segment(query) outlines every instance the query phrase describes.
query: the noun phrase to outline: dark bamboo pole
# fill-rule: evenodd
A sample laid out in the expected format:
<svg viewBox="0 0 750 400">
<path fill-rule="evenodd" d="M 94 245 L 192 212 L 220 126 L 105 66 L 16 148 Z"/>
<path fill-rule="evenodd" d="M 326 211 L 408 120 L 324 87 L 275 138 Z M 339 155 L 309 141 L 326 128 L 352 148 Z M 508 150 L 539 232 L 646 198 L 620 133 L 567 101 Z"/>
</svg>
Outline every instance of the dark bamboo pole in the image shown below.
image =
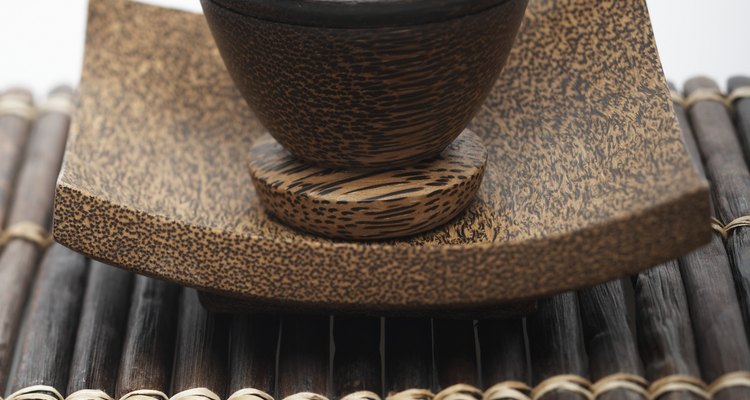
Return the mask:
<svg viewBox="0 0 750 400">
<path fill-rule="evenodd" d="M 380 346 L 381 338 L 381 318 L 369 317 L 336 317 L 334 321 L 333 335 L 335 350 L 332 369 L 333 375 L 334 397 L 338 399 L 356 392 L 366 391 L 381 395 L 382 387 Z"/>
<path fill-rule="evenodd" d="M 173 394 L 183 391 L 196 388 L 206 388 L 222 399 L 227 398 L 229 358 L 228 360 L 230 319 L 228 315 L 215 314 L 207 311 L 200 304 L 197 293 L 194 289 L 184 288 L 181 294 L 172 386 Z"/>
<path fill-rule="evenodd" d="M 87 270 L 87 259 L 55 243 L 47 252 L 41 264 L 38 277 L 35 281 L 18 344 L 14 371 L 5 395 L 36 384 L 50 386 L 62 392 L 67 384 L 69 367 L 81 308 L 85 290 Z"/>
<path fill-rule="evenodd" d="M 111 395 L 115 394 L 117 371 L 119 365 L 130 303 L 133 274 L 92 260 L 89 270 L 83 308 L 79 324 L 67 389 L 69 394 L 84 389 L 96 389 Z"/>
<path fill-rule="evenodd" d="M 431 320 L 424 318 L 386 318 L 385 323 L 385 361 L 386 391 L 389 395 L 412 389 L 433 390 L 432 345 Z"/>
<path fill-rule="evenodd" d="M 434 356 L 437 375 L 437 389 L 442 390 L 459 383 L 480 386 L 480 381 L 476 352 L 475 329 L 473 321 L 468 320 L 433 319 Z"/>
<path fill-rule="evenodd" d="M 235 314 L 232 321 L 230 361 L 230 385 L 229 392 L 234 393 L 239 390 L 248 388 L 261 390 L 274 397 L 275 385 L 276 354 L 279 337 L 280 319 L 276 316 Z"/>
<path fill-rule="evenodd" d="M 32 124 L 32 94 L 26 90 L 18 89 L 12 89 L 0 94 L 0 106 L 5 104 L 9 110 L 4 113 L 0 110 L 0 160 L 0 228 L 4 227 L 12 196 L 14 183 L 22 160 L 23 150 L 28 138 L 29 130 Z"/>
<path fill-rule="evenodd" d="M 287 315 L 282 318 L 281 337 L 279 356 L 279 374 L 278 381 L 280 399 L 300 393 L 312 393 L 323 396 L 328 396 L 328 382 L 330 338 L 330 318 L 322 316 L 294 315 Z M 300 397 L 309 398 L 310 396 L 305 395 Z"/>
<path fill-rule="evenodd" d="M 638 274 L 633 280 L 636 304 L 636 319 L 638 346 L 645 368 L 647 380 L 653 382 L 672 375 L 683 375 L 701 379 L 685 291 L 678 266 L 676 261 L 670 261 Z M 684 399 L 697 400 L 701 398 L 684 390 L 665 394 L 659 400 L 680 400 Z"/>
<path fill-rule="evenodd" d="M 487 389 L 495 384 L 508 381 L 514 381 L 528 383 L 530 379 L 530 372 L 528 367 L 523 318 L 512 319 L 480 320 L 477 326 L 481 358 L 483 387 Z"/>
<path fill-rule="evenodd" d="M 742 145 L 746 162 L 750 165 L 750 97 L 742 97 L 734 100 L 732 106 L 735 111 L 737 133 Z M 728 89 L 729 93 L 736 93 L 737 89 L 750 87 L 750 76 L 737 76 L 728 79 Z"/>
<path fill-rule="evenodd" d="M 722 102 L 714 101 L 699 101 L 690 108 L 689 115 L 695 138 L 701 153 L 706 174 L 712 184 L 711 189 L 713 202 L 718 219 L 726 224 L 740 217 L 750 215 L 750 177 L 739 142 L 735 134 L 733 125 L 727 110 Z M 738 298 L 743 315 L 746 331 L 750 331 L 750 231 L 746 228 L 738 228 L 729 233 L 725 245 L 730 258 Z M 699 91 L 719 91 L 718 86 L 708 78 L 694 78 L 687 81 L 685 87 L 687 97 Z"/>
<path fill-rule="evenodd" d="M 750 350 L 735 293 L 728 260 L 720 237 L 717 234 L 709 245 L 680 258 L 683 279 L 687 293 L 698 357 L 704 379 L 709 383 L 727 373 L 738 371 L 750 371 Z M 750 387 L 738 386 L 715 394 L 715 400 L 744 399 L 750 398 Z"/>
<path fill-rule="evenodd" d="M 18 175 L 7 226 L 29 222 L 48 228 L 53 200 L 55 182 L 59 169 L 67 136 L 70 115 L 56 111 L 48 111 L 39 115 L 33 126 L 24 155 L 24 160 Z M 0 293 L 0 387 L 5 387 L 7 380 L 15 341 L 28 291 L 35 274 L 40 251 L 38 245 L 21 239 L 15 239 L 6 244 L 0 256 L 0 285 L 3 289 Z M 54 96 L 71 96 L 71 89 L 60 88 L 53 91 Z"/>
<path fill-rule="evenodd" d="M 567 292 L 547 299 L 540 300 L 538 309 L 536 313 L 527 318 L 527 328 L 531 361 L 532 380 L 534 385 L 538 385 L 549 378 L 559 375 L 577 375 L 584 378 L 588 378 L 588 365 L 585 351 L 577 295 L 573 292 Z M 568 390 L 556 390 L 542 397 L 543 400 L 558 399 L 569 399 L 578 400 L 585 399 L 584 395 Z"/>
<path fill-rule="evenodd" d="M 148 389 L 169 393 L 174 353 L 177 316 L 177 303 L 179 288 L 173 284 L 138 275 L 135 279 L 119 371 L 117 383 L 117 398 L 137 390 Z"/>
<path fill-rule="evenodd" d="M 628 314 L 622 280 L 615 280 L 587 289 L 581 290 L 578 294 L 587 353 L 589 357 L 589 369 L 592 380 L 596 381 L 615 374 L 629 374 L 642 379 L 644 384 L 642 364 L 638 353 L 637 346 L 628 322 Z M 598 396 L 598 400 L 640 400 L 644 397 L 636 391 L 622 387 L 618 389 L 606 392 Z"/>
<path fill-rule="evenodd" d="M 724 374 L 741 370 L 750 370 L 750 350 L 732 275 L 732 269 L 720 235 L 716 233 L 711 243 L 685 256 L 680 258 L 682 276 L 687 292 L 697 351 L 704 379 L 711 382 Z M 700 156 L 697 151 L 693 135 L 681 106 L 676 103 L 677 114 L 681 121 L 683 136 L 692 159 L 698 170 L 703 172 Z M 735 387 L 723 390 L 715 395 L 716 400 L 745 399 L 750 398 L 750 387 Z M 698 113 L 697 120 L 705 117 L 702 113 Z"/>
</svg>

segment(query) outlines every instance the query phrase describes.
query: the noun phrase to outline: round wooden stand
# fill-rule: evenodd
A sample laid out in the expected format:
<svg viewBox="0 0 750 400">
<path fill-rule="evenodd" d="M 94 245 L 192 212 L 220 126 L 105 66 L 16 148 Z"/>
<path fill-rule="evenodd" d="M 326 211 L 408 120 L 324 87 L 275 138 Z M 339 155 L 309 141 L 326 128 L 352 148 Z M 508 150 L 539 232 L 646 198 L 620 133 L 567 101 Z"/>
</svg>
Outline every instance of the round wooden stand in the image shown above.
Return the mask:
<svg viewBox="0 0 750 400">
<path fill-rule="evenodd" d="M 332 238 L 351 239 L 383 239 L 410 235 L 430 230 L 453 219 L 471 203 L 480 186 L 487 161 L 487 152 L 480 139 L 471 131 L 466 130 L 436 158 L 420 162 L 410 166 L 380 171 L 345 171 L 314 166 L 297 160 L 268 134 L 258 139 L 251 150 L 249 169 L 257 192 L 266 210 L 285 223 L 304 231 Z"/>
</svg>

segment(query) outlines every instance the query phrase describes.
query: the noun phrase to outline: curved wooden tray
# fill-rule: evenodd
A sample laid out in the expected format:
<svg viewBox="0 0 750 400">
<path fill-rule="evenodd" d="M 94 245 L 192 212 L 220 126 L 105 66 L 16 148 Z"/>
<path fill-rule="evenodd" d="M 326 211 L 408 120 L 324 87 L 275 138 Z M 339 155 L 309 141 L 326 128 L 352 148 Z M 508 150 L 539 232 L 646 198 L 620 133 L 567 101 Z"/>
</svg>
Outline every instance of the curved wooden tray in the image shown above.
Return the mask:
<svg viewBox="0 0 750 400">
<path fill-rule="evenodd" d="M 532 0 L 514 51 L 492 94 L 469 128 L 481 136 L 490 153 L 485 180 L 476 201 L 462 217 L 437 230 L 405 240 L 362 243 L 326 240 L 289 229 L 269 218 L 261 209 L 246 168 L 249 147 L 264 131 L 240 97 L 226 73 L 202 16 L 117 0 L 92 0 L 80 101 L 56 194 L 54 235 L 58 241 L 82 253 L 128 269 L 227 296 L 242 297 L 263 303 L 341 310 L 406 310 L 452 308 L 479 308 L 505 302 L 524 300 L 624 276 L 687 252 L 709 239 L 707 186 L 693 170 L 682 144 L 656 51 L 644 1 Z"/>
</svg>

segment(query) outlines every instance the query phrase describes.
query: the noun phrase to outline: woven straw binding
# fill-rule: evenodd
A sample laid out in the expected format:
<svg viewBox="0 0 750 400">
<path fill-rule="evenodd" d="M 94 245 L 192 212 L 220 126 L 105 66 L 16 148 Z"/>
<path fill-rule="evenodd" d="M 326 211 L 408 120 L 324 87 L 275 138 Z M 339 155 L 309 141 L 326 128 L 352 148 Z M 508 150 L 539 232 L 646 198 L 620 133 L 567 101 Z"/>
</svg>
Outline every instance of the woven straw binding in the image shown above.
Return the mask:
<svg viewBox="0 0 750 400">
<path fill-rule="evenodd" d="M 537 385 L 531 392 L 531 400 L 541 400 L 542 397 L 551 392 L 556 391 L 567 391 L 579 394 L 589 400 L 595 400 L 594 396 L 590 389 L 592 385 L 588 380 L 577 375 L 566 374 L 549 377 Z"/>
<path fill-rule="evenodd" d="M 368 391 L 359 391 L 347 395 L 341 398 L 341 400 L 381 400 L 380 396 L 374 392 Z"/>
<path fill-rule="evenodd" d="M 506 381 L 497 384 L 484 391 L 483 400 L 530 400 L 529 395 L 532 389 L 525 383 L 518 381 Z"/>
<path fill-rule="evenodd" d="M 434 394 L 430 390 L 424 389 L 409 389 L 403 391 L 391 394 L 387 396 L 386 400 L 431 400 L 434 398 Z"/>
<path fill-rule="evenodd" d="M 43 385 L 34 385 L 16 391 L 6 398 L 6 400 L 65 400 L 61 393 L 52 387 Z"/>
<path fill-rule="evenodd" d="M 143 389 L 145 390 L 136 390 L 128 393 L 122 396 L 119 400 L 169 400 L 169 396 L 162 392 L 157 390 Z"/>
<path fill-rule="evenodd" d="M 246 388 L 235 391 L 227 400 L 274 400 L 272 396 L 265 392 L 261 390 L 250 388 Z"/>
<path fill-rule="evenodd" d="M 670 94 L 673 102 L 687 109 L 690 108 L 698 102 L 705 101 L 713 101 L 723 104 L 728 110 L 732 111 L 734 108 L 734 102 L 741 99 L 750 98 L 750 85 L 737 88 L 727 95 L 725 96 L 719 91 L 712 89 L 699 89 L 686 98 L 679 93 L 673 90 L 670 90 Z"/>
<path fill-rule="evenodd" d="M 600 379 L 593 384 L 582 376 L 567 374 L 553 376 L 543 381 L 533 388 L 521 381 L 507 381 L 499 383 L 483 391 L 473 386 L 465 384 L 452 385 L 436 394 L 426 389 L 409 389 L 389 395 L 385 400 L 545 400 L 545 396 L 556 391 L 566 391 L 578 394 L 586 399 L 595 400 L 602 398 L 608 393 L 615 390 L 623 390 L 632 392 L 647 400 L 656 400 L 668 393 L 684 391 L 707 400 L 713 399 L 719 392 L 732 388 L 742 387 L 750 389 L 750 371 L 735 371 L 723 375 L 715 379 L 710 385 L 695 377 L 684 375 L 668 375 L 649 384 L 643 377 L 626 373 L 616 373 Z M 71 394 L 66 398 L 51 386 L 35 385 L 16 391 L 4 400 L 114 400 L 111 396 L 100 390 L 80 390 Z M 135 390 L 124 395 L 118 400 L 222 400 L 219 396 L 207 388 L 195 388 L 180 392 L 171 397 L 158 390 Z M 275 400 L 272 396 L 261 390 L 250 388 L 244 388 L 233 393 L 226 400 Z M 381 400 L 379 395 L 370 391 L 358 391 L 343 397 L 339 400 Z M 302 392 L 288 396 L 282 400 L 329 400 L 324 395 L 308 392 Z"/>
<path fill-rule="evenodd" d="M 48 247 L 53 241 L 51 234 L 47 232 L 44 228 L 37 224 L 32 222 L 21 222 L 12 225 L 3 231 L 0 232 L 0 249 L 11 241 L 15 239 L 25 240 L 44 248 Z"/>
<path fill-rule="evenodd" d="M 182 391 L 176 394 L 169 399 L 171 400 L 221 400 L 219 396 L 212 391 L 206 388 L 195 388 Z"/>
</svg>

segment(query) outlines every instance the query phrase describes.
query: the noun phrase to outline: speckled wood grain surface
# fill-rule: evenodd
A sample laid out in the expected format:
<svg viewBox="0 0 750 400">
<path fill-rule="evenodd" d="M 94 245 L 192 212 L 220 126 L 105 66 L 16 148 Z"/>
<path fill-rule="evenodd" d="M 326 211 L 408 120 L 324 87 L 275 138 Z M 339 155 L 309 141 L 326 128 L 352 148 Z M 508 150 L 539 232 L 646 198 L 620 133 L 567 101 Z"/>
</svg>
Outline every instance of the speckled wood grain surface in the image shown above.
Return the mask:
<svg viewBox="0 0 750 400">
<path fill-rule="evenodd" d="M 264 135 L 255 141 L 249 155 L 249 169 L 256 192 L 265 210 L 288 225 L 320 236 L 342 239 L 382 239 L 409 236 L 436 228 L 457 216 L 473 201 L 480 186 L 486 166 L 487 152 L 480 139 L 471 131 L 466 130 L 438 156 L 404 167 L 380 171 L 343 170 L 319 167 L 300 161 L 269 135 Z"/>
<path fill-rule="evenodd" d="M 264 213 L 246 168 L 251 143 L 265 132 L 238 94 L 225 70 L 202 16 L 118 0 L 92 0 L 79 104 L 56 193 L 54 238 L 75 250 L 125 268 L 218 293 L 274 303 L 332 309 L 369 310 L 471 307 L 527 299 L 625 276 L 688 251 L 709 240 L 707 185 L 697 177 L 683 148 L 658 58 L 644 1 L 532 0 L 510 59 L 484 106 L 469 128 L 480 136 L 488 150 L 487 170 L 476 200 L 461 217 L 438 229 L 403 240 L 368 242 L 332 241 L 287 228 Z"/>
</svg>

